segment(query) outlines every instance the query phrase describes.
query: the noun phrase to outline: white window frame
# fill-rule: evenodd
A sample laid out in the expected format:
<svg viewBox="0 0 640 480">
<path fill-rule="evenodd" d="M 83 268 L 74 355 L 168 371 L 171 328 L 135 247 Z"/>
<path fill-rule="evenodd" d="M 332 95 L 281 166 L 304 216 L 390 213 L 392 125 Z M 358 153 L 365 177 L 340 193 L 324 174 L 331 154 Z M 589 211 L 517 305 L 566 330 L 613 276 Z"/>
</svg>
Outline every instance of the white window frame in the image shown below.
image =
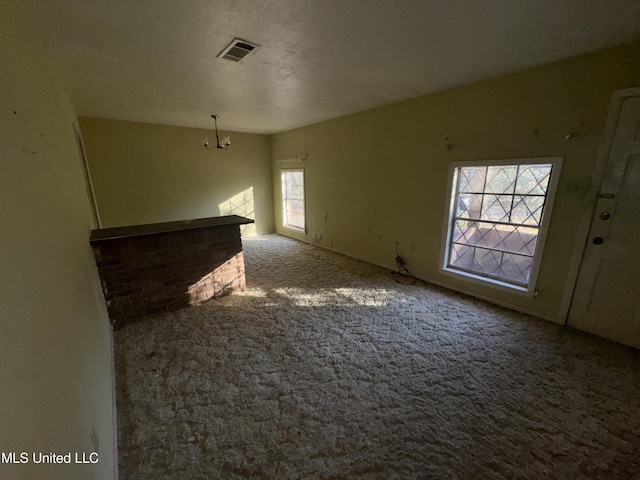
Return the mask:
<svg viewBox="0 0 640 480">
<path fill-rule="evenodd" d="M 282 219 L 283 227 L 299 232 L 306 233 L 306 179 L 305 170 L 302 168 L 298 168 L 296 169 L 280 169 L 280 187 L 282 206 Z M 284 174 L 289 173 L 293 173 L 298 172 L 302 173 L 303 185 L 303 204 L 304 226 L 300 227 L 293 225 L 287 224 L 287 214 L 285 194 L 282 181 Z"/>
<path fill-rule="evenodd" d="M 440 273 L 473 283 L 489 286 L 496 289 L 526 296 L 532 298 L 536 296 L 536 284 L 556 193 L 562 164 L 562 157 L 544 157 L 542 158 L 530 158 L 455 162 L 450 164 L 448 178 L 440 261 Z M 532 165 L 535 164 L 552 164 L 552 169 L 548 185 L 530 273 L 527 287 L 520 286 L 481 275 L 449 267 L 449 254 L 456 208 L 457 188 L 457 173 L 459 168 L 468 167 L 523 165 Z"/>
</svg>

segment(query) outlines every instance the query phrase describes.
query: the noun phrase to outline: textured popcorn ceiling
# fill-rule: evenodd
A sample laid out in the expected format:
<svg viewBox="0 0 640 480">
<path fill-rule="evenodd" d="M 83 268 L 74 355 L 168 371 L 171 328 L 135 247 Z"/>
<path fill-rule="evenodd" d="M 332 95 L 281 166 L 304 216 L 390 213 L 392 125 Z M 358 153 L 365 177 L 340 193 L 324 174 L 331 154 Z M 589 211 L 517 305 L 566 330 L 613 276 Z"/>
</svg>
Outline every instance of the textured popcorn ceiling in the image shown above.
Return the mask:
<svg viewBox="0 0 640 480">
<path fill-rule="evenodd" d="M 27 0 L 42 30 L 78 115 L 211 128 L 210 113 L 220 114 L 219 128 L 226 130 L 265 133 L 278 132 L 513 71 L 520 70 L 613 45 L 640 37 L 640 3 L 634 0 L 605 1 L 599 0 L 501 0 L 486 2 L 451 0 L 443 1 L 407 0 L 290 0 L 268 1 L 244 0 L 152 0 L 125 2 L 101 0 Z M 262 46 L 239 64 L 215 58 L 236 36 Z"/>
</svg>

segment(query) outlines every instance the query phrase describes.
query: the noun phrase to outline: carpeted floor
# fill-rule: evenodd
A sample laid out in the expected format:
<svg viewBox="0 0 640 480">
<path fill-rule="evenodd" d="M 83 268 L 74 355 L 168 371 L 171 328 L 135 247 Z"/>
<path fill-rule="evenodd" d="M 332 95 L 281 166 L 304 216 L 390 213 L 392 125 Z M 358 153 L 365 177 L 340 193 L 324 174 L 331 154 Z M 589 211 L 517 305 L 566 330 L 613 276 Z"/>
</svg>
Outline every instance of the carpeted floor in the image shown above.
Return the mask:
<svg viewBox="0 0 640 480">
<path fill-rule="evenodd" d="M 125 327 L 115 335 L 120 476 L 121 480 L 180 479 L 543 479 L 640 479 L 640 352 L 436 287 L 399 284 L 390 271 L 279 236 L 252 237 L 244 240 L 248 292 Z"/>
</svg>

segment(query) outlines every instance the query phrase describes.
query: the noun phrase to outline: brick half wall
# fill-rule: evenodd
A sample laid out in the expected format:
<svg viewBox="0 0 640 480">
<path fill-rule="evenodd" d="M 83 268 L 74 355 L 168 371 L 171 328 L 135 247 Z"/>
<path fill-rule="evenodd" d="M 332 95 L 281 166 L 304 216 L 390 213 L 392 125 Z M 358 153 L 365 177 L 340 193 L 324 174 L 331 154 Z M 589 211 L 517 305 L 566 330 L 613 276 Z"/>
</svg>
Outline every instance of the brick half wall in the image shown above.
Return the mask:
<svg viewBox="0 0 640 480">
<path fill-rule="evenodd" d="M 244 261 L 239 225 L 232 224 L 119 238 L 99 240 L 92 243 L 111 322 L 117 328 L 156 315 L 200 304 L 210 299 L 246 288 Z"/>
</svg>

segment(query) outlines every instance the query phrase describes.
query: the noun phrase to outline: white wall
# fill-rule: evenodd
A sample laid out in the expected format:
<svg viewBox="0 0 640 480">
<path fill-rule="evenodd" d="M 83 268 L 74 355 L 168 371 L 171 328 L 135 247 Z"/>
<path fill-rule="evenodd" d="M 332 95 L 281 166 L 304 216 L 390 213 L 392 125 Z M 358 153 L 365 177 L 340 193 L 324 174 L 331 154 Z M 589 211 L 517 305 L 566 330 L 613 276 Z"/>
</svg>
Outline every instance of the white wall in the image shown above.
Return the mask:
<svg viewBox="0 0 640 480">
<path fill-rule="evenodd" d="M 0 479 L 116 479 L 111 332 L 88 238 L 93 225 L 83 174 L 72 125 L 76 118 L 40 41 L 34 34 L 28 11 L 20 1 L 0 2 L 0 360 L 0 452 L 87 453 L 99 451 L 99 462 L 94 465 L 71 464 L 45 465 L 0 463 Z"/>
<path fill-rule="evenodd" d="M 573 251 L 585 238 L 576 238 L 612 94 L 616 90 L 640 85 L 640 40 L 603 51 L 397 103 L 275 135 L 273 146 L 273 161 L 308 154 L 305 163 L 274 163 L 274 210 L 276 231 L 394 269 L 397 241 L 399 254 L 403 255 L 411 272 L 423 279 L 461 290 L 562 323 L 561 306 Z M 447 178 L 450 163 L 461 161 L 529 158 L 564 157 L 563 166 L 537 284 L 538 297 L 529 298 L 443 275 L 438 271 L 445 205 Z M 304 167 L 306 179 L 307 232 L 303 235 L 283 226 L 279 168 Z"/>
<path fill-rule="evenodd" d="M 203 145 L 205 138 L 215 142 L 215 133 L 209 130 L 94 118 L 81 118 L 80 123 L 103 227 L 114 227 L 235 214 L 254 219 L 256 224 L 242 227 L 244 234 L 274 232 L 269 136 L 264 135 L 224 132 L 220 135 L 231 135 L 232 145 L 228 150 L 206 150 Z"/>
</svg>

